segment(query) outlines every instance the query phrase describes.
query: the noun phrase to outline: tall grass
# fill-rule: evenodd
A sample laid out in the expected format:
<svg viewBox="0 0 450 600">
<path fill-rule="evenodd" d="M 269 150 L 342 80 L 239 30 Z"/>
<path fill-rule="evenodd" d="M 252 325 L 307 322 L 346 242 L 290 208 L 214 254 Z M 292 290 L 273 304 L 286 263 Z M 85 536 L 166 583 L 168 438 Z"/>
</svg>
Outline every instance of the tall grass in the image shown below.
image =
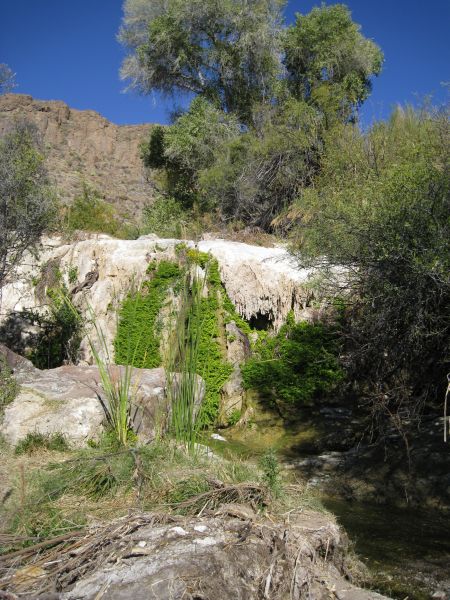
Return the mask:
<svg viewBox="0 0 450 600">
<path fill-rule="evenodd" d="M 104 398 L 98 395 L 104 411 L 107 422 L 119 446 L 126 446 L 132 436 L 131 409 L 131 398 L 135 395 L 138 382 L 133 380 L 135 354 L 137 350 L 137 344 L 132 348 L 128 348 L 129 358 L 123 366 L 114 364 L 109 348 L 108 341 L 91 305 L 87 304 L 89 319 L 93 326 L 94 335 L 86 329 L 86 337 L 93 357 L 98 370 L 104 394 Z M 66 296 L 65 301 L 74 313 L 79 314 L 70 299 Z"/>
<path fill-rule="evenodd" d="M 172 416 L 171 420 L 172 432 L 177 441 L 184 443 L 189 451 L 195 451 L 198 434 L 198 423 L 196 411 L 196 401 L 201 393 L 202 381 L 198 375 L 199 347 L 200 343 L 202 322 L 201 315 L 201 305 L 202 297 L 206 284 L 206 275 L 200 277 L 196 270 L 186 273 L 179 297 L 179 309 L 168 344 L 166 355 L 165 366 L 168 395 L 171 406 Z"/>
</svg>

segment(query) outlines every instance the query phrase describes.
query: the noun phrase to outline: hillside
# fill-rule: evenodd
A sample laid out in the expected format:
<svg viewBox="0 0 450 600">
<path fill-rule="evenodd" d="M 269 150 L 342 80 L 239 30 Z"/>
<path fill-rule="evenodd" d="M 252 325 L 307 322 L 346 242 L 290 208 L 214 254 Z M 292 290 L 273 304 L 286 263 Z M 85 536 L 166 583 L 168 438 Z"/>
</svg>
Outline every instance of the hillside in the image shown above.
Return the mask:
<svg viewBox="0 0 450 600">
<path fill-rule="evenodd" d="M 102 194 L 105 200 L 115 205 L 119 212 L 134 215 L 152 195 L 152 189 L 147 180 L 139 155 L 139 142 L 148 135 L 151 125 L 115 125 L 94 111 L 73 109 L 62 101 L 46 100 L 37 100 L 28 95 L 18 94 L 7 94 L 0 97 L 0 136 L 4 133 L 15 120 L 26 119 L 35 124 L 41 134 L 46 151 L 48 171 L 58 190 L 60 196 L 63 201 L 70 201 L 81 190 L 83 181 L 89 183 Z"/>
</svg>

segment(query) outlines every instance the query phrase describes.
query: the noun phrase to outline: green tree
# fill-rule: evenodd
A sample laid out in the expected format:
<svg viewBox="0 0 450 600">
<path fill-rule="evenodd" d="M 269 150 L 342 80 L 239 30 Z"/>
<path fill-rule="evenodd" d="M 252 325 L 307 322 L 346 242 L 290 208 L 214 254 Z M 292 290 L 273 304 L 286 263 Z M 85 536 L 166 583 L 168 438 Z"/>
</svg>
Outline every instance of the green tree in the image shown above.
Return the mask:
<svg viewBox="0 0 450 600">
<path fill-rule="evenodd" d="M 145 166 L 152 168 L 165 168 L 167 177 L 166 186 L 168 193 L 179 201 L 185 206 L 190 207 L 195 201 L 200 199 L 198 185 L 198 175 L 200 171 L 214 164 L 218 147 L 228 140 L 236 138 L 239 134 L 239 127 L 235 118 L 216 108 L 202 97 L 197 97 L 192 102 L 188 111 L 179 116 L 171 127 L 156 127 L 151 132 L 149 142 L 142 145 L 141 153 Z"/>
<path fill-rule="evenodd" d="M 130 51 L 122 66 L 122 78 L 130 80 L 130 87 L 144 94 L 154 91 L 170 94 L 181 91 L 203 96 L 216 103 L 228 112 L 235 112 L 246 122 L 251 118 L 251 109 L 254 104 L 271 97 L 273 85 L 280 71 L 279 34 L 281 27 L 281 16 L 282 0 L 177 0 L 126 0 L 122 27 L 118 38 Z"/>
<path fill-rule="evenodd" d="M 225 219 L 236 219 L 246 224 L 270 229 L 273 221 L 281 210 L 293 201 L 301 188 L 309 185 L 316 172 L 321 141 L 322 120 L 315 110 L 304 102 L 291 99 L 280 107 L 272 108 L 262 107 L 258 118 L 260 125 L 258 130 L 253 129 L 243 133 L 239 136 L 216 146 L 216 160 L 211 166 L 200 173 L 200 185 L 204 195 L 218 207 Z"/>
<path fill-rule="evenodd" d="M 338 267 L 340 274 L 333 286 L 342 293 L 344 282 L 342 268 L 346 271 L 347 289 L 348 342 L 347 355 L 350 380 L 359 384 L 359 393 L 369 399 L 374 413 L 380 416 L 391 415 L 400 423 L 399 415 L 409 419 L 419 415 L 426 404 L 440 398 L 450 366 L 450 197 L 448 159 L 448 115 L 438 112 L 397 109 L 389 121 L 375 126 L 365 135 L 352 125 L 341 126 L 328 142 L 322 162 L 322 172 L 314 187 L 304 192 L 298 203 L 298 223 L 294 233 L 294 245 L 302 263 L 330 273 L 330 268 Z"/>
<path fill-rule="evenodd" d="M 332 121 L 337 119 L 345 121 L 354 116 L 355 111 L 368 96 L 371 89 L 371 78 L 380 73 L 384 56 L 376 44 L 361 34 L 359 25 L 353 22 L 348 8 L 343 3 L 314 9 L 307 15 L 297 14 L 296 23 L 287 29 L 284 36 L 284 60 L 288 76 L 288 88 L 295 97 L 305 99 L 318 108 Z"/>
<path fill-rule="evenodd" d="M 35 127 L 27 123 L 20 123 L 0 140 L 0 289 L 11 276 L 21 260 L 25 251 L 36 249 L 42 234 L 53 218 L 55 206 L 43 160 L 43 156 L 39 150 L 39 141 Z"/>
</svg>

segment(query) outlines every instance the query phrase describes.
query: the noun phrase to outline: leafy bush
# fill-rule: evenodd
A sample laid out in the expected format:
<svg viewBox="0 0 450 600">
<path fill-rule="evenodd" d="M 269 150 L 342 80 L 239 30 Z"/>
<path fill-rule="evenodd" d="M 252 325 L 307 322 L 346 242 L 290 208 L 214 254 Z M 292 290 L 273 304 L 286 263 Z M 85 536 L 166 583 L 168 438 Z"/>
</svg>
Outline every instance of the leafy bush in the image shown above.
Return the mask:
<svg viewBox="0 0 450 600">
<path fill-rule="evenodd" d="M 411 423 L 422 411 L 425 405 L 443 397 L 446 384 L 446 374 L 450 369 L 450 322 L 449 318 L 450 294 L 450 200 L 448 170 L 448 116 L 445 111 L 397 109 L 388 122 L 376 124 L 366 135 L 350 125 L 340 127 L 330 138 L 322 161 L 323 170 L 313 189 L 303 193 L 298 203 L 298 219 L 293 235 L 297 254 L 305 265 L 314 266 L 329 274 L 332 266 L 348 269 L 346 348 L 347 364 L 350 380 L 358 385 L 358 393 L 368 398 L 375 415 L 395 417 L 397 425 L 407 419 Z M 329 281 L 335 290 L 342 290 L 343 280 Z"/>
<path fill-rule="evenodd" d="M 323 394 L 328 393 L 342 380 L 343 374 L 338 361 L 339 347 L 336 332 L 321 323 L 313 324 L 305 322 L 295 323 L 291 314 L 277 335 L 265 337 L 257 343 L 254 354 L 241 368 L 245 387 L 258 390 L 261 395 L 274 402 L 280 401 L 290 405 L 310 405 Z"/>
<path fill-rule="evenodd" d="M 247 225 L 258 226 L 269 229 L 273 220 L 283 208 L 295 198 L 300 188 L 309 185 L 318 168 L 318 153 L 321 146 L 321 136 L 323 127 L 320 115 L 305 102 L 291 99 L 282 105 L 261 110 L 259 127 L 248 131 L 216 147 L 216 158 L 210 167 L 203 169 L 199 175 L 199 183 L 203 194 L 218 207 L 226 220 L 237 219 Z"/>
<path fill-rule="evenodd" d="M 138 234 L 137 228 L 129 224 L 125 224 L 122 219 L 119 219 L 113 206 L 103 200 L 99 193 L 84 182 L 81 195 L 76 196 L 71 205 L 64 209 L 62 217 L 64 226 L 69 232 L 79 230 L 100 233 L 105 233 L 119 238 L 130 239 L 136 238 Z"/>
<path fill-rule="evenodd" d="M 54 217 L 55 207 L 54 195 L 50 189 L 48 175 L 44 165 L 44 157 L 40 151 L 40 141 L 36 127 L 25 121 L 14 125 L 11 131 L 0 139 L 0 287 L 4 284 L 20 263 L 26 250 L 37 250 L 42 233 L 47 230 Z"/>
<path fill-rule="evenodd" d="M 143 210 L 142 223 L 142 228 L 144 233 L 152 233 L 164 238 L 181 238 L 186 235 L 186 231 L 190 226 L 193 216 L 191 212 L 183 207 L 180 202 L 171 197 L 158 196 L 151 205 L 146 205 Z"/>
<path fill-rule="evenodd" d="M 68 292 L 64 285 L 57 288 L 51 289 L 46 292 L 49 303 L 49 311 L 45 315 L 30 310 L 27 316 L 29 320 L 39 327 L 38 333 L 29 339 L 28 344 L 31 348 L 28 352 L 28 357 L 38 369 L 49 369 L 58 367 L 67 362 L 76 363 L 82 338 L 82 320 L 79 311 L 75 311 L 67 304 L 66 299 Z"/>
</svg>

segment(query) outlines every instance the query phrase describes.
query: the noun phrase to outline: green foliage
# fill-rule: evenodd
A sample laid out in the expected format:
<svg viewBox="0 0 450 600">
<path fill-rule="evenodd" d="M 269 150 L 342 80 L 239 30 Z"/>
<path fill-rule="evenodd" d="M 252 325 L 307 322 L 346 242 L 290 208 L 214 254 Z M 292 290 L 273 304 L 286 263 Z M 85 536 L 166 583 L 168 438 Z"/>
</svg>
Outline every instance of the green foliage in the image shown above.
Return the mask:
<svg viewBox="0 0 450 600">
<path fill-rule="evenodd" d="M 259 465 L 262 471 L 262 478 L 264 482 L 275 496 L 279 496 L 281 492 L 281 479 L 280 468 L 276 454 L 273 449 L 271 449 L 264 453 L 259 462 Z"/>
<path fill-rule="evenodd" d="M 388 122 L 376 124 L 366 135 L 350 125 L 340 127 L 329 139 L 323 161 L 323 172 L 315 183 L 315 189 L 304 193 L 299 201 L 301 218 L 294 233 L 295 246 L 304 263 L 321 268 L 326 273 L 335 265 L 349 270 L 348 336 L 347 360 L 350 377 L 359 383 L 359 390 L 370 399 L 375 413 L 398 415 L 398 410 L 407 411 L 410 418 L 420 413 L 426 400 L 442 397 L 449 365 L 450 245 L 450 201 L 448 171 L 448 114 L 428 110 L 397 109 Z M 330 281 L 335 289 L 342 289 L 342 281 Z"/>
<path fill-rule="evenodd" d="M 0 419 L 2 418 L 5 407 L 13 401 L 19 390 L 19 386 L 12 374 L 11 370 L 2 354 L 0 352 Z"/>
<path fill-rule="evenodd" d="M 36 451 L 43 450 L 65 452 L 69 450 L 69 446 L 64 435 L 60 433 L 48 434 L 44 434 L 36 432 L 29 432 L 25 438 L 19 441 L 15 448 L 15 455 L 30 454 Z"/>
<path fill-rule="evenodd" d="M 70 232 L 77 230 L 104 233 L 120 238 L 129 239 L 135 238 L 137 234 L 137 230 L 133 226 L 123 223 L 123 220 L 117 217 L 114 207 L 110 204 L 104 201 L 98 191 L 83 182 L 83 189 L 81 194 L 76 196 L 71 205 L 66 208 L 63 215 L 63 225 Z"/>
<path fill-rule="evenodd" d="M 320 109 L 330 123 L 338 120 L 344 122 L 353 116 L 355 110 L 368 96 L 371 89 L 371 77 L 380 73 L 383 60 L 383 54 L 376 44 L 363 36 L 360 32 L 360 26 L 352 21 L 350 10 L 343 3 L 330 6 L 315 7 L 308 15 L 297 14 L 296 23 L 285 30 L 284 38 L 285 63 L 288 74 L 288 87 L 295 97 L 306 100 Z"/>
<path fill-rule="evenodd" d="M 49 228 L 55 213 L 55 200 L 50 188 L 47 172 L 44 166 L 44 157 L 40 151 L 39 137 L 35 126 L 25 122 L 21 122 L 14 125 L 10 132 L 3 136 L 0 141 L 0 287 L 7 281 L 21 261 L 26 250 L 36 250 L 43 232 Z"/>
<path fill-rule="evenodd" d="M 143 214 L 143 233 L 153 233 L 164 238 L 180 238 L 184 236 L 187 228 L 189 228 L 193 217 L 191 211 L 185 209 L 179 201 L 171 197 L 159 196 L 151 204 L 144 207 Z"/>
<path fill-rule="evenodd" d="M 74 284 L 77 282 L 78 276 L 78 267 L 74 266 L 70 266 L 68 272 L 68 279 L 70 284 Z"/>
<path fill-rule="evenodd" d="M 140 155 L 145 167 L 153 169 L 158 169 L 162 168 L 166 165 L 165 148 L 165 133 L 166 129 L 164 126 L 156 125 L 151 130 L 149 140 L 148 142 L 143 142 L 140 147 Z"/>
<path fill-rule="evenodd" d="M 310 405 L 323 394 L 328 393 L 342 380 L 343 375 L 338 360 L 339 348 L 335 331 L 322 324 L 314 324 L 303 322 L 295 324 L 291 314 L 277 335 L 260 340 L 255 349 L 254 356 L 241 368 L 245 388 L 257 389 L 266 398 L 276 402 L 280 401 L 290 405 Z"/>
<path fill-rule="evenodd" d="M 281 2 L 254 0 L 249 4 L 231 0 L 220 3 L 199 0 L 158 2 L 127 0 L 121 39 L 133 53 L 124 61 L 123 74 L 132 79 L 132 85 L 146 93 L 154 89 L 168 92 L 178 88 L 190 91 L 196 95 L 188 111 L 177 116 L 172 126 L 153 128 L 148 145 L 143 145 L 142 154 L 145 165 L 164 170 L 166 192 L 184 207 L 202 211 L 218 210 L 224 221 L 235 221 L 269 230 L 280 223 L 277 218 L 302 190 L 311 187 L 320 167 L 326 131 L 338 124 L 356 119 L 358 109 L 371 90 L 371 79 L 380 73 L 383 57 L 379 48 L 361 34 L 359 25 L 353 22 L 349 10 L 342 4 L 315 8 L 306 16 L 298 15 L 295 25 L 282 29 L 280 18 Z M 285 70 L 281 69 L 280 56 L 284 61 Z"/>
<path fill-rule="evenodd" d="M 39 327 L 39 332 L 29 339 L 28 344 L 30 348 L 28 356 L 35 366 L 41 369 L 46 369 L 58 367 L 68 361 L 74 363 L 77 359 L 82 337 L 82 323 L 81 314 L 77 309 L 73 310 L 66 302 L 68 291 L 63 283 L 54 288 L 47 290 L 48 312 L 43 315 L 35 311 L 28 311 L 27 316 L 28 320 Z"/>
<path fill-rule="evenodd" d="M 308 186 L 317 170 L 319 151 L 321 147 L 322 121 L 318 112 L 304 102 L 291 99 L 280 106 L 261 109 L 258 119 L 260 124 L 257 129 L 248 131 L 222 145 L 216 147 L 216 160 L 212 166 L 202 171 L 199 176 L 200 186 L 204 195 L 218 207 L 225 218 L 239 219 L 246 224 L 268 229 L 274 219 L 282 209 L 294 199 L 300 188 Z"/>
<path fill-rule="evenodd" d="M 164 129 L 160 127 L 152 130 L 148 144 L 142 144 L 141 155 L 145 165 L 155 168 L 165 168 L 167 177 L 166 184 L 168 194 L 179 201 L 183 207 L 191 208 L 194 202 L 201 200 L 198 187 L 198 173 L 214 163 L 217 146 L 235 137 L 239 134 L 238 124 L 233 117 L 224 113 L 216 108 L 202 97 L 198 97 L 193 100 L 188 111 L 178 116 L 172 126 Z M 182 216 L 175 213 L 172 218 Z M 172 200 L 171 206 L 175 205 Z"/>
<path fill-rule="evenodd" d="M 224 360 L 219 340 L 220 333 L 218 322 L 218 313 L 220 306 L 217 291 L 213 288 L 208 291 L 208 298 L 202 298 L 199 319 L 201 323 L 201 333 L 199 345 L 198 372 L 204 380 L 206 385 L 206 392 L 200 415 L 203 426 L 214 424 L 218 414 L 221 389 L 231 374 L 233 369 L 231 365 Z"/>
<path fill-rule="evenodd" d="M 233 409 L 231 413 L 228 415 L 227 420 L 227 426 L 232 427 L 237 424 L 240 419 L 242 415 L 241 411 L 237 409 Z"/>
<path fill-rule="evenodd" d="M 119 319 L 116 336 L 114 343 L 115 353 L 115 360 L 117 364 L 131 365 L 141 368 L 152 368 L 161 366 L 162 362 L 160 351 L 160 337 L 157 327 L 158 317 L 163 306 L 170 286 L 174 285 L 181 275 L 180 267 L 175 263 L 163 260 L 156 265 L 155 270 L 150 270 L 151 279 L 145 282 L 140 290 L 129 294 L 123 303 L 119 315 Z"/>
<path fill-rule="evenodd" d="M 198 366 L 198 373 L 204 379 L 206 386 L 206 392 L 200 415 L 201 423 L 206 426 L 213 424 L 217 418 L 219 409 L 221 389 L 233 371 L 233 366 L 224 360 L 220 339 L 221 333 L 219 322 L 220 315 L 223 310 L 222 297 L 222 289 L 217 260 L 209 257 L 209 262 L 205 265 L 207 270 L 208 296 L 201 298 L 198 320 L 200 324 L 200 332 Z"/>
<path fill-rule="evenodd" d="M 269 96 L 281 69 L 278 38 L 281 20 L 280 10 L 283 3 L 279 0 L 253 0 L 247 4 L 237 0 L 225 0 L 219 3 L 212 0 L 155 0 L 149 1 L 127 0 L 124 7 L 124 17 L 119 39 L 131 52 L 122 65 L 122 77 L 130 80 L 130 87 L 146 94 L 157 91 L 167 94 L 179 91 L 193 93 L 216 103 L 227 112 L 236 112 L 244 121 L 251 119 L 251 107 Z"/>
</svg>

